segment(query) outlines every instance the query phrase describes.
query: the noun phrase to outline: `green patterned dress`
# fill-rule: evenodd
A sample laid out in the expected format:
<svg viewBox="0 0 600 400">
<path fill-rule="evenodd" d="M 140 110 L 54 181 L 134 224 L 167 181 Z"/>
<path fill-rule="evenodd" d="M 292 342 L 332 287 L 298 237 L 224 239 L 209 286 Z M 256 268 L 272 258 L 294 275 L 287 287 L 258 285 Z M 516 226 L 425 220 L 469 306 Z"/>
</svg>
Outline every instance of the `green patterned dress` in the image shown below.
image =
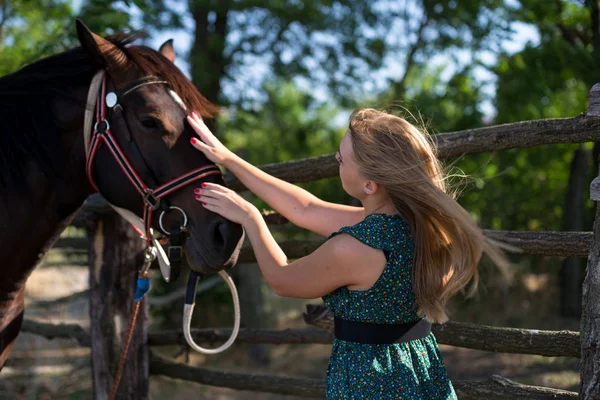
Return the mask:
<svg viewBox="0 0 600 400">
<path fill-rule="evenodd" d="M 330 400 L 336 399 L 403 399 L 407 400 L 452 399 L 457 398 L 447 372 L 434 334 L 430 333 L 427 337 L 399 344 L 361 344 L 334 339 L 326 380 L 326 398 Z M 353 321 L 386 324 L 411 322 L 418 319 L 416 304 L 411 282 L 411 270 L 414 245 L 408 224 L 400 215 L 372 214 L 354 226 L 344 227 L 332 234 L 330 238 L 342 233 L 348 234 L 369 246 L 383 251 L 387 261 L 385 268 L 373 287 L 365 291 L 355 291 L 342 287 L 323 297 L 324 302 L 336 316 Z"/>
</svg>

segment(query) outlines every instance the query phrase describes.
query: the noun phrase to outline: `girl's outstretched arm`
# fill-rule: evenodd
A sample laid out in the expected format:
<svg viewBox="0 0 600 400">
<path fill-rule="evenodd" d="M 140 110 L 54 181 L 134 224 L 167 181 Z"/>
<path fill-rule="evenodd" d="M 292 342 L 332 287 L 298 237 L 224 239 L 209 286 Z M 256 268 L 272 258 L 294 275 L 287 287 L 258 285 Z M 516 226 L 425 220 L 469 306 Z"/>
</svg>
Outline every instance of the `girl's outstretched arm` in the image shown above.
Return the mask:
<svg viewBox="0 0 600 400">
<path fill-rule="evenodd" d="M 212 133 L 197 114 L 188 115 L 188 121 L 202 141 L 192 138 L 192 146 L 201 151 L 212 161 L 222 165 L 234 174 L 247 188 L 290 221 L 298 226 L 324 236 L 328 236 L 343 226 L 348 226 L 356 224 L 364 218 L 364 208 L 348 206 L 324 201 L 305 190 L 297 186 L 270 175 L 242 159 L 234 153 L 227 149 Z"/>
<path fill-rule="evenodd" d="M 327 241 L 313 253 L 290 263 L 286 256 L 271 234 L 264 220 L 256 207 L 228 188 L 212 183 L 204 183 L 201 189 L 196 190 L 196 199 L 201 202 L 203 207 L 232 221 L 242 224 L 251 243 L 255 256 L 265 280 L 276 293 L 282 296 L 300 298 L 315 298 L 320 297 L 340 287 L 345 286 L 352 290 L 365 290 L 373 286 L 380 276 L 386 263 L 386 259 L 382 251 L 368 246 L 349 235 L 341 234 Z"/>
</svg>

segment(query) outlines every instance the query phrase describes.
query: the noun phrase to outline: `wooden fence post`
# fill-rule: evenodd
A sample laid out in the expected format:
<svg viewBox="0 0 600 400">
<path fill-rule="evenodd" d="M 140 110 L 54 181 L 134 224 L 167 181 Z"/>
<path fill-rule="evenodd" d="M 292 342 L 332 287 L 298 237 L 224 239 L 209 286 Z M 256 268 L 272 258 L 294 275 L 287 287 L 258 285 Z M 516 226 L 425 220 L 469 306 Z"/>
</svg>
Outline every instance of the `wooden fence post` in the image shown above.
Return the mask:
<svg viewBox="0 0 600 400">
<path fill-rule="evenodd" d="M 88 224 L 90 285 L 90 331 L 92 354 L 93 393 L 96 400 L 108 399 L 118 366 L 123 346 L 129 327 L 130 316 L 133 311 L 137 273 L 143 261 L 143 252 L 145 244 L 130 225 L 113 211 L 111 214 L 102 216 Z M 149 348 L 147 344 L 147 333 L 148 311 L 147 298 L 143 298 L 119 387 L 117 398 L 123 398 L 139 400 L 149 398 Z"/>
<path fill-rule="evenodd" d="M 596 203 L 596 212 L 593 227 L 593 240 L 588 259 L 586 273 L 583 285 L 582 296 L 582 314 L 580 331 L 581 349 L 581 383 L 579 397 L 585 400 L 600 400 L 600 209 L 599 205 L 600 199 L 600 176 L 594 179 L 591 185 L 590 196 Z M 590 91 L 588 110 L 588 117 L 600 117 L 600 84 L 595 84 Z"/>
<path fill-rule="evenodd" d="M 590 153 L 581 143 L 579 148 L 573 152 L 573 157 L 570 168 L 570 173 L 563 222 L 563 231 L 583 231 L 585 218 L 585 201 L 584 197 L 589 175 Z M 563 262 L 560 273 L 561 307 L 561 312 L 564 317 L 581 319 L 582 302 L 581 294 L 584 271 L 584 265 L 583 258 L 577 257 L 566 257 Z"/>
</svg>

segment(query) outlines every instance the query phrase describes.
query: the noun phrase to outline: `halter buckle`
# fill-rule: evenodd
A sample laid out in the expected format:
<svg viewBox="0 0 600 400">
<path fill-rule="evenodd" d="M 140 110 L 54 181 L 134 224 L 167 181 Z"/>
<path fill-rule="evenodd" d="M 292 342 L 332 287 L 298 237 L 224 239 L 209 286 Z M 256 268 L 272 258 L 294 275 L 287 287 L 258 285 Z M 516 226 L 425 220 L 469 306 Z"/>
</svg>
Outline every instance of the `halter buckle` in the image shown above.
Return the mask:
<svg viewBox="0 0 600 400">
<path fill-rule="evenodd" d="M 169 246 L 167 250 L 167 252 L 169 259 L 181 260 L 183 257 L 183 247 L 181 246 Z"/>
<path fill-rule="evenodd" d="M 159 208 L 160 204 L 160 199 L 156 198 L 152 190 L 148 189 L 146 193 L 143 195 L 143 199 L 146 205 L 154 211 L 155 211 Z"/>
</svg>

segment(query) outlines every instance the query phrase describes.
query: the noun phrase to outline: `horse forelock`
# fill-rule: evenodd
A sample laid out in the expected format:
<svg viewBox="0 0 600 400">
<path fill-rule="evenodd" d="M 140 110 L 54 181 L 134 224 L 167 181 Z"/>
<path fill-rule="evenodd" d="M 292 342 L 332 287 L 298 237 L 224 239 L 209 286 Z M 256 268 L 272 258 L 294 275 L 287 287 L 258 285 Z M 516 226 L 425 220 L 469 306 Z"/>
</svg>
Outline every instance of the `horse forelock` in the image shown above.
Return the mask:
<svg viewBox="0 0 600 400">
<path fill-rule="evenodd" d="M 197 111 L 204 116 L 209 117 L 213 117 L 218 111 L 218 107 L 213 104 L 204 97 L 178 67 L 160 53 L 145 46 L 130 46 L 121 48 L 127 56 L 129 60 L 133 62 L 137 68 L 146 75 L 158 76 L 167 81 L 169 87 L 179 95 L 188 109 Z"/>
</svg>

